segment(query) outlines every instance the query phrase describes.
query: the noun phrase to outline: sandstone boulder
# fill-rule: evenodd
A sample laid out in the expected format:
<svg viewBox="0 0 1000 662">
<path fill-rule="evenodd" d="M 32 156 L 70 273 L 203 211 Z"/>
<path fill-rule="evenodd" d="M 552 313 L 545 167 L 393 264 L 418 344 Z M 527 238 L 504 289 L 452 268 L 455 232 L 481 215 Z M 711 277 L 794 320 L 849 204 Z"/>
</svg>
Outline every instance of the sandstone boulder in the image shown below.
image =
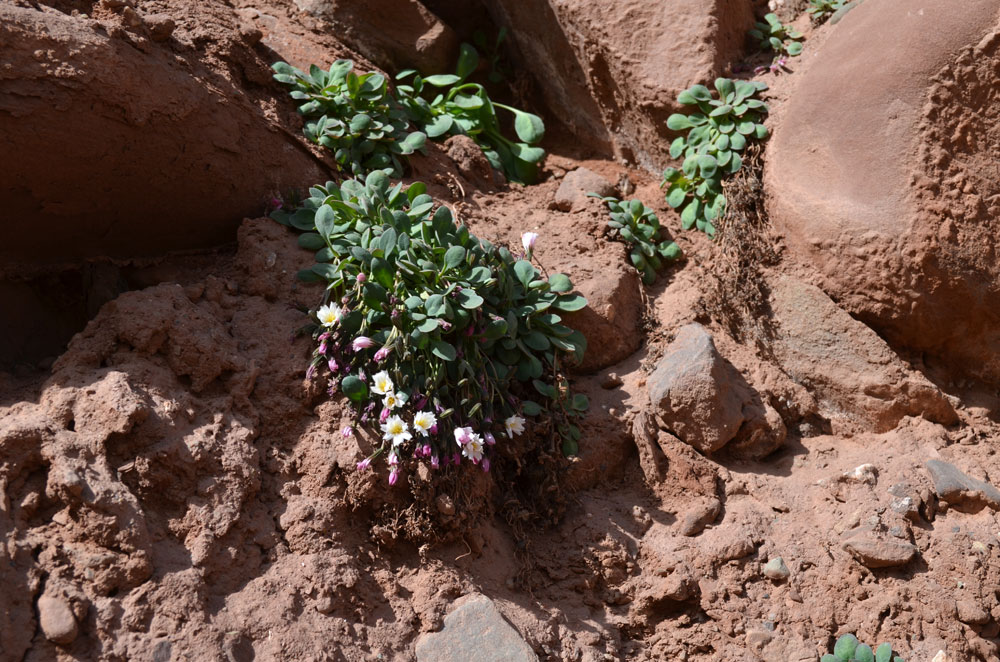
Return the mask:
<svg viewBox="0 0 1000 662">
<path fill-rule="evenodd" d="M 1000 267 L 994 257 L 1000 245 L 994 222 L 1000 212 L 1000 179 L 991 175 L 1000 141 L 995 128 L 1000 118 L 997 77 L 1000 48 L 997 18 L 1000 0 L 969 0 L 957 13 L 950 4 L 929 0 L 885 0 L 860 4 L 833 27 L 829 38 L 810 60 L 780 117 L 781 126 L 769 144 L 765 180 L 769 194 L 769 214 L 794 253 L 820 271 L 824 291 L 894 344 L 917 350 L 939 360 L 942 372 L 970 374 L 1000 383 Z M 888 25 L 894 26 L 892 40 L 872 39 Z"/>
<path fill-rule="evenodd" d="M 535 76 L 546 101 L 573 133 L 589 144 L 658 171 L 665 165 L 670 141 L 665 122 L 670 113 L 677 111 L 676 95 L 693 84 L 709 82 L 743 49 L 746 31 L 754 24 L 752 0 L 680 0 L 663 4 L 632 0 L 610 3 L 593 0 L 547 0 L 536 2 L 502 0 L 488 5 L 496 23 L 507 27 L 525 69 Z"/>
<path fill-rule="evenodd" d="M 905 416 L 922 416 L 937 423 L 950 424 L 958 420 L 954 408 L 941 391 L 920 374 L 908 368 L 876 333 L 843 310 L 820 289 L 790 276 L 781 275 L 771 279 L 772 309 L 779 324 L 773 344 L 774 355 L 782 369 L 794 380 L 810 389 L 817 397 L 821 415 L 829 419 L 836 430 L 871 429 L 881 432 L 890 430 Z"/>
<path fill-rule="evenodd" d="M 172 250 L 212 246 L 232 241 L 241 218 L 261 213 L 272 195 L 328 178 L 325 170 L 297 136 L 293 125 L 281 125 L 270 100 L 281 90 L 268 88 L 267 104 L 253 100 L 248 86 L 212 65 L 205 54 L 189 50 L 178 56 L 166 43 L 157 43 L 110 23 L 67 14 L 45 6 L 31 8 L 0 4 L 0 41 L 5 57 L 0 77 L 0 150 L 5 155 L 0 195 L 4 200 L 5 221 L 0 226 L 0 265 L 5 262 L 58 262 L 105 256 L 126 257 L 160 255 Z M 252 57 L 244 63 L 245 71 L 268 82 L 267 64 Z"/>
</svg>

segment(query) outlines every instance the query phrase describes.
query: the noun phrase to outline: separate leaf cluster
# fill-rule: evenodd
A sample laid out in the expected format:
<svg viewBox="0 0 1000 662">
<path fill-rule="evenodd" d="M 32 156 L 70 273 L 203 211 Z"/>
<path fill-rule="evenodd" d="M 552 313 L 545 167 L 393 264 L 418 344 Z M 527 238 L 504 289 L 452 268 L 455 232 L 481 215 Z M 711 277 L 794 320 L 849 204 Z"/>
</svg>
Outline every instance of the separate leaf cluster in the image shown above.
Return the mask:
<svg viewBox="0 0 1000 662">
<path fill-rule="evenodd" d="M 316 265 L 298 274 L 301 280 L 326 283 L 323 304 L 340 306 L 344 314 L 336 325 L 325 327 L 315 318 L 309 329 L 317 343 L 311 369 L 326 373 L 354 403 L 358 424 L 377 427 L 381 402 L 369 384 L 375 371 L 387 371 L 405 404 L 397 413 L 413 415 L 422 407 L 434 407 L 441 430 L 425 440 L 433 452 L 424 454 L 409 446 L 414 458 L 445 459 L 458 452 L 451 432 L 464 426 L 499 439 L 504 436 L 503 421 L 514 415 L 537 416 L 552 408 L 525 398 L 523 383 L 533 382 L 537 391 L 559 403 L 562 379 L 560 366 L 568 359 L 581 360 L 586 343 L 582 334 L 563 324 L 562 314 L 579 310 L 587 304 L 564 274 L 543 277 L 532 264 L 456 225 L 449 207 L 437 206 L 422 183 L 392 186 L 386 174 L 376 170 L 363 181 L 353 179 L 310 188 L 310 196 L 295 212 L 274 211 L 273 219 L 301 231 L 299 245 L 315 252 Z M 586 401 L 571 395 L 570 410 L 586 409 Z M 579 430 L 563 425 L 560 430 L 575 443 Z M 369 339 L 371 346 L 356 350 L 357 338 Z M 389 462 L 404 450 L 392 448 Z M 384 444 L 374 455 L 390 451 Z"/>
<path fill-rule="evenodd" d="M 758 21 L 747 34 L 756 41 L 760 50 L 773 50 L 777 55 L 798 56 L 802 51 L 802 45 L 799 40 L 803 38 L 802 34 L 791 26 L 782 24 L 776 14 L 770 12 L 764 16 L 764 21 Z"/>
<path fill-rule="evenodd" d="M 814 22 L 821 23 L 829 18 L 846 4 L 850 0 L 810 0 L 810 5 L 806 10 Z"/>
<path fill-rule="evenodd" d="M 639 200 L 622 201 L 614 197 L 604 197 L 590 192 L 589 196 L 599 198 L 607 204 L 610 211 L 608 226 L 611 238 L 623 241 L 627 245 L 631 262 L 640 274 L 644 283 L 650 285 L 655 281 L 657 273 L 663 266 L 663 260 L 674 260 L 681 256 L 681 250 L 675 242 L 664 239 L 661 235 L 662 230 L 657 216 L 653 210 L 647 207 Z"/>
<path fill-rule="evenodd" d="M 544 124 L 538 116 L 491 100 L 483 85 L 465 80 L 478 66 L 478 53 L 474 47 L 467 43 L 462 46 L 455 74 L 423 77 L 415 70 L 407 70 L 399 73 L 396 78 L 402 82 L 397 85 L 397 94 L 410 119 L 432 139 L 458 134 L 468 135 L 481 147 L 493 167 L 504 172 L 508 180 L 529 183 L 537 179 L 537 164 L 545 157 L 545 150 L 534 145 L 544 137 Z M 496 111 L 497 107 L 514 114 L 514 127 L 518 140 L 513 142 L 502 134 Z"/>
<path fill-rule="evenodd" d="M 301 102 L 297 110 L 306 120 L 304 132 L 309 140 L 333 150 L 335 159 L 341 168 L 355 176 L 363 175 L 376 170 L 384 170 L 397 177 L 402 175 L 401 158 L 425 147 L 426 135 L 419 131 L 411 131 L 409 119 L 405 111 L 389 92 L 385 77 L 375 72 L 359 75 L 353 72 L 353 63 L 349 60 L 336 60 L 327 72 L 313 65 L 307 73 L 284 62 L 274 63 L 275 79 L 292 88 L 291 96 Z"/>
<path fill-rule="evenodd" d="M 833 653 L 822 656 L 821 662 L 904 662 L 903 658 L 893 654 L 892 645 L 884 643 L 874 650 L 869 646 L 860 642 L 854 634 L 845 634 L 838 639 L 835 645 Z"/>
<path fill-rule="evenodd" d="M 666 198 L 671 207 L 680 209 L 683 229 L 696 227 L 710 236 L 715 234 L 714 221 L 725 213 L 726 199 L 721 186 L 722 178 L 738 171 L 742 166 L 741 154 L 750 139 L 764 140 L 769 133 L 761 121 L 768 107 L 756 96 L 768 87 L 763 83 L 717 78 L 714 84 L 718 98 L 704 85 L 695 85 L 679 94 L 678 100 L 681 104 L 696 106 L 696 112 L 688 115 L 676 113 L 667 118 L 667 126 L 673 131 L 687 131 L 672 142 L 669 152 L 673 158 L 683 158 L 681 169 L 669 168 L 664 172 L 662 186 L 667 189 Z"/>
</svg>

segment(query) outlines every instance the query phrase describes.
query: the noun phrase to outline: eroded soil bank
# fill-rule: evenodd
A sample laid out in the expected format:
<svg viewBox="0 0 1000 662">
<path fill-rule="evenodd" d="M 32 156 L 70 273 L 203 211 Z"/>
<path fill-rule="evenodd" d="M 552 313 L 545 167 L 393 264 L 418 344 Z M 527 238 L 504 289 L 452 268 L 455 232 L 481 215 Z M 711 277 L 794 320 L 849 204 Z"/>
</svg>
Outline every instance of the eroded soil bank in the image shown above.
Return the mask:
<svg viewBox="0 0 1000 662">
<path fill-rule="evenodd" d="M 996 127 L 978 111 L 996 73 L 961 59 L 967 47 L 992 56 L 998 6 L 976 3 L 989 21 L 948 33 L 943 55 L 921 46 L 928 61 L 962 61 L 956 75 L 985 81 L 957 89 L 936 66 L 920 81 L 904 147 L 916 176 L 899 194 L 922 224 L 942 231 L 902 262 L 886 262 L 883 237 L 859 234 L 858 250 L 817 242 L 789 167 L 832 168 L 819 147 L 861 138 L 823 131 L 801 143 L 779 136 L 805 124 L 801 90 L 823 91 L 835 107 L 841 85 L 829 61 L 913 58 L 912 49 L 867 38 L 876 55 L 848 49 L 874 23 L 933 14 L 943 3 L 868 0 L 836 24 L 813 28 L 789 6 L 781 14 L 806 32 L 805 53 L 781 73 L 766 73 L 772 142 L 728 189 L 733 211 L 715 241 L 681 228 L 651 171 L 666 165 L 664 120 L 680 90 L 719 74 L 747 76 L 756 64 L 739 39 L 756 9 L 751 2 L 676 3 L 658 10 L 627 1 L 609 18 L 598 3 L 539 3 L 536 15 L 514 1 L 457 9 L 401 0 L 361 18 L 336 2 L 104 2 L 3 2 L 0 42 L 18 65 L 0 70 L 0 137 L 27 153 L 16 195 L 4 181 L 4 198 L 21 202 L 45 225 L 58 216 L 93 243 L 53 231 L 55 251 L 4 254 L 4 287 L 13 293 L 2 333 L 30 347 L 19 315 L 59 326 L 27 362 L 13 351 L 0 378 L 0 660 L 429 660 L 444 647 L 438 631 L 466 633 L 445 617 L 486 595 L 515 630 L 511 635 L 543 660 L 816 661 L 840 633 L 855 632 L 863 641 L 891 641 L 907 660 L 996 661 L 1000 644 L 1000 476 L 996 391 L 988 371 L 968 370 L 970 352 L 992 361 L 983 305 L 948 309 L 952 324 L 897 304 L 972 275 L 990 283 L 988 231 L 996 222 L 986 193 L 965 190 L 964 152 L 981 155 Z M 293 106 L 266 70 L 278 58 L 300 66 L 351 56 L 363 67 L 395 68 L 404 54 L 433 67 L 476 28 L 512 24 L 505 93 L 545 116 L 550 131 L 542 182 L 527 188 L 502 182 L 470 139 L 453 138 L 414 160 L 412 174 L 477 235 L 516 247 L 524 231 L 539 232 L 538 261 L 551 272 L 567 272 L 591 304 L 571 321 L 589 337 L 589 353 L 574 382 L 591 400 L 578 455 L 550 474 L 525 467 L 513 492 L 497 482 L 504 474 L 408 473 L 390 490 L 384 472 L 357 472 L 370 440 L 339 435 L 347 413 L 321 381 L 304 379 L 311 343 L 293 335 L 319 293 L 293 276 L 313 261 L 291 232 L 262 215 L 269 198 L 332 176 L 328 157 L 301 140 Z M 585 193 L 598 189 L 652 206 L 686 256 L 647 288 L 628 265 L 624 247 L 605 237 L 606 208 Z M 134 145 L 116 166 L 95 145 L 40 131 L 48 115 L 16 110 L 46 98 L 60 122 L 73 115 L 112 145 Z M 933 206 L 953 192 L 977 211 L 980 235 Z M 70 204 L 40 176 L 90 177 Z M 924 344 L 898 332 L 909 315 L 940 335 Z M 851 186 L 837 186 L 835 202 L 846 218 L 864 199 Z M 955 329 L 968 327 L 977 345 L 953 362 Z M 973 89 L 966 112 L 940 110 L 958 89 Z M 155 183 L 138 193 L 120 174 L 126 165 Z M 505 501 L 552 486 L 550 495 L 518 508 Z M 413 44 L 384 43 L 404 19 Z M 163 110 L 161 88 L 192 94 Z M 28 126 L 37 142 L 6 140 Z M 524 42 L 546 25 L 552 40 Z M 136 76 L 109 76 L 116 61 Z M 883 278 L 864 276 L 871 257 Z M 928 128 L 939 115 L 954 131 Z"/>
</svg>

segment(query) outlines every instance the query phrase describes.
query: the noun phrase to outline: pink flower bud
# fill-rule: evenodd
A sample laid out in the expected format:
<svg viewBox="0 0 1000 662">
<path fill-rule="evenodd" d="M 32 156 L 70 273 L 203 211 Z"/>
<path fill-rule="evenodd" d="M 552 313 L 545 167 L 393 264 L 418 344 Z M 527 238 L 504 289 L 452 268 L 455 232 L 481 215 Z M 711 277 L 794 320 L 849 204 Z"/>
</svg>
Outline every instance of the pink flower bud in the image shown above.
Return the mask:
<svg viewBox="0 0 1000 662">
<path fill-rule="evenodd" d="M 485 442 L 489 445 L 493 445 L 497 442 L 495 442 L 495 437 L 489 432 L 487 432 L 483 434 Z"/>
<path fill-rule="evenodd" d="M 370 338 L 365 336 L 358 336 L 353 340 L 352 344 L 352 348 L 354 352 L 358 352 L 364 349 L 370 348 L 374 345 L 374 341 Z"/>
<path fill-rule="evenodd" d="M 326 341 L 324 341 L 320 343 L 319 348 L 319 354 L 324 355 L 327 353 L 328 347 Z"/>
<path fill-rule="evenodd" d="M 483 471 L 488 473 L 490 469 L 490 460 L 487 458 L 483 458 L 482 465 L 482 467 Z"/>
<path fill-rule="evenodd" d="M 438 456 L 434 454 L 431 458 L 431 467 L 434 469 L 438 469 L 440 466 L 440 461 Z"/>
<path fill-rule="evenodd" d="M 426 456 L 430 456 L 432 452 L 431 447 L 429 444 L 425 444 L 422 448 L 423 456 L 428 457 Z"/>
<path fill-rule="evenodd" d="M 371 463 L 371 458 L 365 458 L 365 459 L 357 463 L 357 470 L 362 471 L 366 470 L 370 467 Z"/>
<path fill-rule="evenodd" d="M 435 424 L 430 427 L 429 432 L 430 434 L 435 435 L 438 433 L 438 426 L 436 422 Z"/>
<path fill-rule="evenodd" d="M 356 278 L 357 283 L 364 283 L 367 279 L 366 275 L 363 273 L 359 273 Z"/>
<path fill-rule="evenodd" d="M 331 358 L 328 362 L 328 367 L 331 373 L 335 373 L 339 370 L 339 366 L 335 359 Z"/>
<path fill-rule="evenodd" d="M 390 415 L 390 409 L 386 407 L 382 409 L 380 416 L 380 423 L 385 423 L 388 418 Z"/>
<path fill-rule="evenodd" d="M 390 486 L 395 485 L 398 479 L 399 469 L 393 468 L 390 472 L 388 481 Z"/>
<path fill-rule="evenodd" d="M 376 352 L 374 359 L 378 362 L 382 361 L 391 353 L 392 349 L 391 347 L 383 347 Z"/>
<path fill-rule="evenodd" d="M 352 436 L 353 432 L 353 428 L 349 425 L 347 425 L 342 428 L 341 433 L 344 438 L 348 438 Z"/>
<path fill-rule="evenodd" d="M 307 369 L 307 371 L 305 377 L 306 380 L 311 380 L 315 374 L 315 366 L 311 364 L 310 365 Z"/>
</svg>

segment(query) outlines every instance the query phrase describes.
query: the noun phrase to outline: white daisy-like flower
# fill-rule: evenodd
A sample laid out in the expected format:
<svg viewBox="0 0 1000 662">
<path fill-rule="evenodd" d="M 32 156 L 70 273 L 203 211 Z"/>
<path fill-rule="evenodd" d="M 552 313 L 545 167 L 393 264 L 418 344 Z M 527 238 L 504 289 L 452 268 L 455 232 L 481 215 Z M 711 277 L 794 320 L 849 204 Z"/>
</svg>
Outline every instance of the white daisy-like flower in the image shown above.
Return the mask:
<svg viewBox="0 0 1000 662">
<path fill-rule="evenodd" d="M 321 325 L 325 327 L 332 327 L 341 321 L 343 314 L 343 309 L 338 305 L 334 303 L 321 306 L 317 311 L 317 317 Z"/>
<path fill-rule="evenodd" d="M 508 436 L 512 438 L 514 435 L 518 435 L 524 432 L 524 425 L 525 419 L 516 415 L 510 416 L 512 417 L 507 418 L 504 424 Z"/>
<path fill-rule="evenodd" d="M 420 412 L 415 415 L 413 421 L 413 426 L 415 431 L 426 437 L 431 429 L 437 422 L 435 416 L 432 412 L 428 412 Z"/>
<path fill-rule="evenodd" d="M 398 446 L 412 438 L 412 434 L 409 432 L 407 423 L 399 416 L 391 416 L 381 426 L 386 441 L 390 441 L 394 447 Z"/>
<path fill-rule="evenodd" d="M 469 436 L 469 440 L 463 445 L 462 455 L 476 463 L 480 462 L 483 457 L 483 441 L 480 435 L 474 433 Z"/>
<path fill-rule="evenodd" d="M 382 395 L 386 395 L 393 392 L 394 384 L 387 371 L 381 371 L 373 376 L 373 381 L 372 392 Z"/>
<path fill-rule="evenodd" d="M 400 394 L 391 392 L 386 393 L 383 400 L 383 404 L 386 409 L 392 410 L 400 406 L 402 402 Z"/>
</svg>

